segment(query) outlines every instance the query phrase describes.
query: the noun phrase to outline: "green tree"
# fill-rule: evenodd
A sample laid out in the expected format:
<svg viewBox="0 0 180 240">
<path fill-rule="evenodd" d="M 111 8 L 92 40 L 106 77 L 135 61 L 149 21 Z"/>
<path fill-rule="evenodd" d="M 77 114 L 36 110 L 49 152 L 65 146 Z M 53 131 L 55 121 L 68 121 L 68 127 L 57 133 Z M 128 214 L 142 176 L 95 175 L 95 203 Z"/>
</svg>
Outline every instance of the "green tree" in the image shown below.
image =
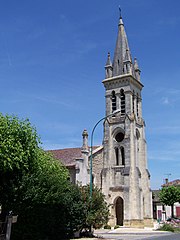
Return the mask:
<svg viewBox="0 0 180 240">
<path fill-rule="evenodd" d="M 107 204 L 105 200 L 105 197 L 101 190 L 94 186 L 93 185 L 92 199 L 90 199 L 89 186 L 90 185 L 86 185 L 81 187 L 82 199 L 84 203 L 85 211 L 85 220 L 83 224 L 81 230 L 85 229 L 89 230 L 89 234 L 91 235 L 91 227 L 98 228 L 102 227 L 103 225 L 107 224 L 109 216 L 109 209 Z"/>
<path fill-rule="evenodd" d="M 12 240 L 21 239 L 32 240 L 46 239 L 55 240 L 66 239 L 71 236 L 73 236 L 73 232 L 79 229 L 82 224 L 84 217 L 82 196 L 78 187 L 70 183 L 68 179 L 69 178 L 69 174 L 66 168 L 41 149 L 39 149 L 37 165 L 34 172 L 24 176 L 20 188 L 21 190 L 18 195 L 13 207 L 14 211 L 19 215 L 17 224 L 15 225 L 12 236 Z"/>
<path fill-rule="evenodd" d="M 14 200 L 14 196 L 16 195 L 16 191 L 18 191 L 18 187 L 19 183 L 24 175 L 28 172 L 33 171 L 34 167 L 37 157 L 37 151 L 39 142 L 40 142 L 35 128 L 31 126 L 29 120 L 21 120 L 14 116 L 7 116 L 9 115 L 4 116 L 0 113 L 0 204 L 2 207 L 2 216 L 4 216 L 8 210 L 11 210 L 11 204 Z"/>
<path fill-rule="evenodd" d="M 180 188 L 173 186 L 169 186 L 167 187 L 163 187 L 160 192 L 159 196 L 161 201 L 162 201 L 163 204 L 171 206 L 171 214 L 173 218 L 174 216 L 174 203 L 179 202 L 180 198 Z"/>
<path fill-rule="evenodd" d="M 18 222 L 13 226 L 12 239 L 15 240 L 19 239 L 30 240 L 48 239 L 50 240 L 67 239 L 72 236 L 74 231 L 81 230 L 93 226 L 96 228 L 101 226 L 107 222 L 108 218 L 108 208 L 103 195 L 99 189 L 93 187 L 93 195 L 91 201 L 89 197 L 89 186 L 79 187 L 70 183 L 68 170 L 50 155 L 44 152 L 39 146 L 40 141 L 35 129 L 28 120 L 21 120 L 14 116 L 4 116 L 0 113 L 0 201 L 3 211 L 3 217 L 11 209 L 18 217 Z"/>
</svg>

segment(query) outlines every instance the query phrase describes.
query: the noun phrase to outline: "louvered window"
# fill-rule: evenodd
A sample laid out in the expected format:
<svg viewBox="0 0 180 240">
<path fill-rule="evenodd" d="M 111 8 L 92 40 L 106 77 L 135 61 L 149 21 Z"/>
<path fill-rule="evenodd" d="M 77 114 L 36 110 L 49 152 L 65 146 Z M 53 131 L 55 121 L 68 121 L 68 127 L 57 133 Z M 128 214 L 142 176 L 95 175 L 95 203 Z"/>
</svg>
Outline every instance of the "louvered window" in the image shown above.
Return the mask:
<svg viewBox="0 0 180 240">
<path fill-rule="evenodd" d="M 136 103 L 137 113 L 137 118 L 139 115 L 139 96 L 137 92 L 137 99 Z"/>
<path fill-rule="evenodd" d="M 125 113 L 125 96 L 124 91 L 122 88 L 120 92 L 121 104 L 121 114 L 124 115 Z"/>
<path fill-rule="evenodd" d="M 125 165 L 125 156 L 124 147 L 122 147 L 120 148 L 121 154 L 121 159 L 122 165 Z"/>
<path fill-rule="evenodd" d="M 116 100 L 115 91 L 112 91 L 112 111 L 113 113 L 116 109 Z"/>
<path fill-rule="evenodd" d="M 119 149 L 117 148 L 115 148 L 116 162 L 117 167 L 119 164 Z"/>
</svg>

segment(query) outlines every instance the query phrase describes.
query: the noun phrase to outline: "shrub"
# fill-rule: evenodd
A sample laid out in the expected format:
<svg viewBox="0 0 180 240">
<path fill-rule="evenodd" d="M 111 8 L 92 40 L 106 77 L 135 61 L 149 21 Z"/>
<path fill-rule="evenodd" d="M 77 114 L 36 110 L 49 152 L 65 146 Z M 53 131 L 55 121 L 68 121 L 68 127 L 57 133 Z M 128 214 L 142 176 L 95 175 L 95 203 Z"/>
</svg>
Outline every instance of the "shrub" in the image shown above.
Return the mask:
<svg viewBox="0 0 180 240">
<path fill-rule="evenodd" d="M 107 225 L 104 226 L 104 229 L 111 229 L 111 226 L 107 224 Z"/>
<path fill-rule="evenodd" d="M 174 227 L 172 225 L 168 224 L 165 223 L 165 224 L 158 229 L 159 230 L 163 231 L 167 231 L 174 232 Z"/>
<path fill-rule="evenodd" d="M 119 228 L 119 225 L 115 225 L 114 229 L 115 229 Z"/>
</svg>

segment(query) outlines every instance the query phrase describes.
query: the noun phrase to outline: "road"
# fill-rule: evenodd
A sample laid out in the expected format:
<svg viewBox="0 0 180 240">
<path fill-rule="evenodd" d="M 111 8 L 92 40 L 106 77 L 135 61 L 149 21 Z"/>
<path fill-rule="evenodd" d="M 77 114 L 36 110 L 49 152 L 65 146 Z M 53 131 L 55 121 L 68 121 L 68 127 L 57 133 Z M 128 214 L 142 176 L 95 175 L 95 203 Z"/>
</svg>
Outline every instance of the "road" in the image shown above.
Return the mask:
<svg viewBox="0 0 180 240">
<path fill-rule="evenodd" d="M 101 237 L 104 239 L 112 240 L 116 239 L 117 240 L 149 240 L 153 239 L 158 240 L 180 240 L 180 233 L 178 234 L 172 233 L 170 232 L 154 231 L 150 229 L 137 229 L 123 228 L 119 228 L 115 230 L 105 230 L 103 229 L 99 230 L 95 230 L 95 236 L 96 234 L 99 238 Z"/>
</svg>

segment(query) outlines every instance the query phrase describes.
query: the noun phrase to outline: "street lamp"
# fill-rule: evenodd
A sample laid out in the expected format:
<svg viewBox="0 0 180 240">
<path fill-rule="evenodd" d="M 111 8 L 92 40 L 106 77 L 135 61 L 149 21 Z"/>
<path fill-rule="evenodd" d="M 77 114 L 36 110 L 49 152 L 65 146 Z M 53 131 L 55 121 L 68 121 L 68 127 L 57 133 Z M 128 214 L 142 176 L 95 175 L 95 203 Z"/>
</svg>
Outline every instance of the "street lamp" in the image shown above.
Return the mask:
<svg viewBox="0 0 180 240">
<path fill-rule="evenodd" d="M 118 113 L 121 112 L 119 108 L 118 110 L 116 110 L 112 113 L 100 119 L 95 125 L 92 131 L 91 136 L 91 144 L 90 159 L 90 201 L 92 198 L 92 160 L 93 144 L 93 135 L 96 128 L 99 123 L 104 120 L 106 121 L 108 117 L 113 116 Z"/>
</svg>

